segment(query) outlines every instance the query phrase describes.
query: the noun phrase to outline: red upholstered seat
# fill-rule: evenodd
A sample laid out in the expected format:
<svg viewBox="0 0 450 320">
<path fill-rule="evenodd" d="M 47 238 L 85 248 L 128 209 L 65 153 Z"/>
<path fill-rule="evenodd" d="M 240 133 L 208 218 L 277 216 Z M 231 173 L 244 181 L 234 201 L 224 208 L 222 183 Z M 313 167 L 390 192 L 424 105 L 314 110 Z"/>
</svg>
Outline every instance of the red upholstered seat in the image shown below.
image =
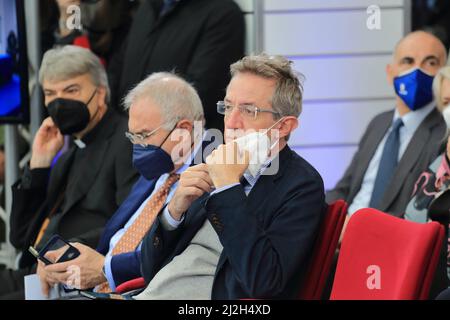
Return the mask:
<svg viewBox="0 0 450 320">
<path fill-rule="evenodd" d="M 440 224 L 433 222 L 422 224 L 404 220 L 381 212 L 377 210 L 366 208 L 358 211 L 351 217 L 342 241 L 338 262 L 331 295 L 331 300 L 350 299 L 427 299 L 437 264 L 440 250 L 443 243 L 444 229 Z"/>
</svg>

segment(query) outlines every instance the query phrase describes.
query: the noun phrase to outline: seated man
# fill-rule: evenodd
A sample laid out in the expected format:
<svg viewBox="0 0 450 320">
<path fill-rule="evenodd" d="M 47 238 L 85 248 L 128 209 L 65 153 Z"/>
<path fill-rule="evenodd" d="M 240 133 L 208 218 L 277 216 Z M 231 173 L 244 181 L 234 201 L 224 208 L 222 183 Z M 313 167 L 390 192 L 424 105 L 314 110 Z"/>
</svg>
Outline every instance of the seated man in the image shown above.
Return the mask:
<svg viewBox="0 0 450 320">
<path fill-rule="evenodd" d="M 81 253 L 79 257 L 68 262 L 55 264 L 45 267 L 41 262 L 38 270 L 44 294 L 48 293 L 49 286 L 55 283 L 66 283 L 71 280 L 70 273 L 66 272 L 72 266 L 78 267 L 80 276 L 79 283 L 73 283 L 77 288 L 88 289 L 97 286 L 96 290 L 101 292 L 114 291 L 117 285 L 125 281 L 141 276 L 140 267 L 140 243 L 152 224 L 162 206 L 172 198 L 180 174 L 184 172 L 195 159 L 199 164 L 203 161 L 201 156 L 208 143 L 202 142 L 204 116 L 201 101 L 195 89 L 186 81 L 171 73 L 162 72 L 152 74 L 129 92 L 125 100 L 125 105 L 129 112 L 129 131 L 127 135 L 133 144 L 133 162 L 141 176 L 126 199 L 108 223 L 97 247 L 97 251 L 79 243 L 74 243 Z M 166 214 L 161 217 L 168 227 L 176 227 L 179 223 Z M 49 253 L 50 257 L 58 253 Z"/>
<path fill-rule="evenodd" d="M 75 239 L 88 245 L 96 245 L 106 223 L 122 202 L 130 190 L 137 176 L 131 162 L 132 149 L 122 134 L 126 128 L 126 121 L 107 106 L 109 99 L 109 89 L 105 71 L 98 58 L 88 50 L 78 47 L 69 46 L 48 51 L 44 56 L 40 71 L 40 79 L 45 95 L 45 103 L 50 117 L 44 120 L 34 139 L 30 164 L 21 179 L 13 185 L 13 202 L 11 216 L 11 243 L 20 250 L 24 250 L 19 270 L 1 270 L 0 275 L 0 295 L 16 292 L 8 297 L 23 298 L 24 275 L 33 273 L 36 268 L 35 259 L 26 250 L 31 244 L 39 249 L 56 233 L 67 239 Z M 73 144 L 61 157 L 57 157 L 64 144 L 64 135 L 70 135 L 73 139 Z"/>
<path fill-rule="evenodd" d="M 299 290 L 298 285 L 304 276 L 325 207 L 323 183 L 321 177 L 313 167 L 288 147 L 287 142 L 290 133 L 297 127 L 302 105 L 302 93 L 299 80 L 291 68 L 289 61 L 282 57 L 276 56 L 271 57 L 263 54 L 244 58 L 231 66 L 232 78 L 227 88 L 225 102 L 218 102 L 218 111 L 224 115 L 226 144 L 218 147 L 207 159 L 206 163 L 191 167 L 182 174 L 173 198 L 162 212 L 143 241 L 141 257 L 143 274 L 148 285 L 144 292 L 138 295 L 136 299 L 228 299 L 251 298 L 294 298 Z M 181 224 L 175 228 L 168 228 L 162 218 L 168 214 Z M 242 135 L 251 131 L 251 135 Z"/>
<path fill-rule="evenodd" d="M 371 207 L 398 216 L 402 216 L 411 197 L 415 182 L 421 173 L 437 155 L 439 146 L 436 142 L 444 137 L 446 129 L 445 123 L 435 105 L 432 94 L 432 81 L 439 69 L 446 64 L 447 58 L 446 49 L 439 39 L 429 33 L 418 31 L 409 34 L 397 44 L 392 61 L 386 68 L 389 83 L 393 86 L 396 94 L 396 106 L 395 110 L 383 113 L 375 117 L 369 125 L 361 140 L 357 151 L 343 177 L 332 190 L 327 193 L 327 199 L 329 203 L 339 199 L 345 199 L 349 204 L 349 216 L 360 208 Z"/>
</svg>

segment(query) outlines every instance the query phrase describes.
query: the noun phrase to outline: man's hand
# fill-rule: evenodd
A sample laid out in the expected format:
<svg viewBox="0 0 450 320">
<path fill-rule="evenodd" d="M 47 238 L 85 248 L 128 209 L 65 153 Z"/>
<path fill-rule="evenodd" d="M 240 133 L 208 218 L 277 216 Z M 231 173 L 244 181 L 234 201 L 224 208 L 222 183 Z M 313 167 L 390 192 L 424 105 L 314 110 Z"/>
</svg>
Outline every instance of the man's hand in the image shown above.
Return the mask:
<svg viewBox="0 0 450 320">
<path fill-rule="evenodd" d="M 236 183 L 239 183 L 240 178 L 248 167 L 249 163 L 249 155 L 247 151 L 239 152 L 238 145 L 234 142 L 229 142 L 231 143 L 221 145 L 208 156 L 206 160 L 209 174 L 216 188 L 220 188 L 224 186 Z"/>
<path fill-rule="evenodd" d="M 32 155 L 30 163 L 30 169 L 39 168 L 46 168 L 50 167 L 52 161 L 56 154 L 60 151 L 64 144 L 64 140 L 63 136 L 58 129 L 51 118 L 46 118 L 43 122 L 41 126 L 36 134 L 33 144 L 32 151 Z"/>
<path fill-rule="evenodd" d="M 47 277 L 47 273 L 45 269 L 45 265 L 42 261 L 38 260 L 37 270 L 37 274 L 40 280 L 41 285 L 41 289 L 44 296 L 48 297 L 49 295 L 50 288 L 54 286 L 56 284 L 53 282 L 49 281 Z"/>
<path fill-rule="evenodd" d="M 80 255 L 75 259 L 65 262 L 58 263 L 46 266 L 45 269 L 48 281 L 56 283 L 62 283 L 81 290 L 92 288 L 108 280 L 104 276 L 102 270 L 104 263 L 105 257 L 93 249 L 85 245 L 78 243 L 70 243 L 80 251 Z M 47 257 L 53 253 L 49 252 L 46 256 Z"/>
<path fill-rule="evenodd" d="M 204 194 L 211 191 L 213 183 L 209 176 L 206 164 L 201 164 L 190 167 L 181 174 L 178 186 L 173 197 L 168 205 L 169 212 L 174 219 L 180 220 L 183 213 L 187 211 L 187 210 L 194 201 Z"/>
</svg>

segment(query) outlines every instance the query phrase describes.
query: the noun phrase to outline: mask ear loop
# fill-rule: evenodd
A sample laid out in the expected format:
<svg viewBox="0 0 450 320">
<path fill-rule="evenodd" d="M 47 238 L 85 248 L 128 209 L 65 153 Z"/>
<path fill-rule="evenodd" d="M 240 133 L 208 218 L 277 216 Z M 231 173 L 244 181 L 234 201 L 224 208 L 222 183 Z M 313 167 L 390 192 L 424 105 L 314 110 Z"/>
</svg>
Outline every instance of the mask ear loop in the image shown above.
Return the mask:
<svg viewBox="0 0 450 320">
<path fill-rule="evenodd" d="M 85 105 L 86 105 L 87 108 L 88 106 L 93 99 L 97 92 L 97 88 L 96 88 L 91 96 Z M 91 118 L 90 119 L 90 120 L 94 119 L 97 114 L 99 110 L 98 106 L 95 112 Z"/>
<path fill-rule="evenodd" d="M 278 120 L 271 126 L 266 130 L 264 134 L 266 134 L 276 125 L 281 121 L 285 119 L 285 117 L 282 117 Z M 279 141 L 279 139 L 271 145 L 269 149 L 270 153 L 274 147 Z"/>
</svg>

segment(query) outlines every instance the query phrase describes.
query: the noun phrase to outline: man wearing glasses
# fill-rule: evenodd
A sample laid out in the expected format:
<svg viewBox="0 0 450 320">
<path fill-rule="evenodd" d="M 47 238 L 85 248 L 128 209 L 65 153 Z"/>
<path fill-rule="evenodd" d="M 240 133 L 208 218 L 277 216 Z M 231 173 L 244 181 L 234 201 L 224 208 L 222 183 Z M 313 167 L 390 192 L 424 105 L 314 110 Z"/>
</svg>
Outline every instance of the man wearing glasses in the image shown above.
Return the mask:
<svg viewBox="0 0 450 320">
<path fill-rule="evenodd" d="M 123 282 L 140 276 L 140 255 L 141 241 L 155 220 L 161 221 L 168 229 L 177 227 L 180 222 L 175 220 L 168 214 L 158 215 L 167 202 L 171 199 L 178 184 L 179 177 L 194 161 L 194 156 L 202 152 L 207 143 L 202 143 L 204 117 L 201 101 L 195 89 L 183 79 L 171 73 L 162 72 L 152 74 L 130 91 L 125 100 L 125 108 L 129 110 L 128 132 L 125 133 L 133 145 L 133 165 L 141 175 L 126 199 L 108 222 L 96 250 L 79 243 L 72 243 L 81 253 L 79 257 L 71 261 L 55 264 L 41 268 L 40 276 L 43 293 L 47 294 L 50 286 L 56 283 L 68 284 L 79 289 L 95 288 L 96 292 L 108 292 L 115 291 L 117 286 Z M 68 270 L 75 267 L 78 269 L 79 279 L 72 279 Z M 58 251 L 48 252 L 47 258 L 53 259 L 58 255 Z M 203 159 L 195 157 L 200 164 Z M 194 125 L 200 130 L 194 130 Z"/>
<path fill-rule="evenodd" d="M 312 166 L 290 149 L 287 143 L 290 134 L 297 126 L 302 104 L 302 93 L 300 81 L 291 68 L 290 61 L 278 56 L 259 55 L 246 57 L 231 66 L 232 79 L 228 86 L 224 101 L 218 103 L 218 110 L 224 117 L 226 143 L 221 145 L 208 156 L 205 164 L 190 167 L 181 174 L 179 184 L 173 196 L 161 213 L 180 223 L 176 228 L 168 227 L 160 220 L 156 220 L 154 225 L 143 241 L 141 253 L 142 270 L 147 286 L 135 299 L 228 299 L 251 298 L 294 298 L 298 292 L 298 286 L 304 275 L 325 206 L 323 183 L 321 177 Z M 277 170 L 270 170 L 274 162 L 278 162 Z"/>
</svg>

